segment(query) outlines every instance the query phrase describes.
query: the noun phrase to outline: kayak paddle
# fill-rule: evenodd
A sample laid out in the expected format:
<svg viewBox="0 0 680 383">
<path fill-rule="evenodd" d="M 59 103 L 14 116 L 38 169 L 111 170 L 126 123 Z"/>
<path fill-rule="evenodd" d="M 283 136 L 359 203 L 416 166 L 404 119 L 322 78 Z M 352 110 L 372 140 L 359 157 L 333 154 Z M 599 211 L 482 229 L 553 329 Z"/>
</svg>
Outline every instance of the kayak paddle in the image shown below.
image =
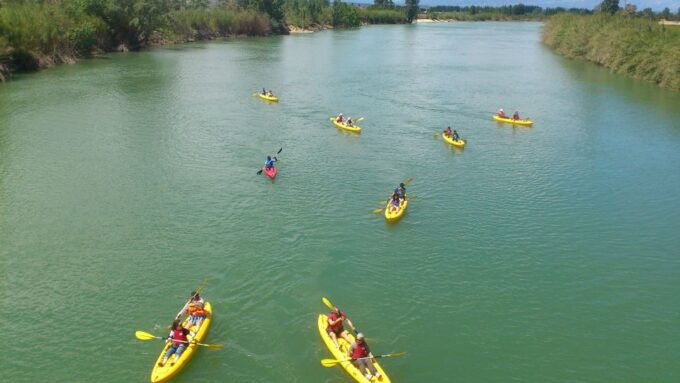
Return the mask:
<svg viewBox="0 0 680 383">
<path fill-rule="evenodd" d="M 257 175 L 261 175 L 263 171 L 262 169 L 261 169 L 256 172 Z M 282 150 L 282 146 L 277 153 L 275 154 L 280 154 Z M 279 161 L 278 160 L 274 155 L 275 161 Z"/>
<path fill-rule="evenodd" d="M 195 291 L 195 295 L 192 295 L 175 317 L 175 320 L 179 319 L 179 318 L 194 297 L 198 295 L 200 293 L 207 283 L 207 276 Z"/>
<path fill-rule="evenodd" d="M 339 363 L 343 362 L 356 360 L 363 359 L 373 359 L 370 357 L 363 357 L 365 358 L 360 358 L 354 359 L 350 358 L 341 360 L 327 359 L 325 359 L 321 360 L 321 364 L 325 367 L 332 367 Z M 393 353 L 381 355 L 374 356 L 373 358 L 393 357 L 400 356 L 406 354 L 406 352 L 399 352 L 397 353 Z"/>
<path fill-rule="evenodd" d="M 332 310 L 334 307 L 334 306 L 330 300 L 325 297 L 322 297 L 322 301 L 328 308 Z M 355 334 L 358 334 L 359 331 L 355 328 L 357 327 L 353 327 L 353 332 L 354 330 Z"/>
<path fill-rule="evenodd" d="M 136 338 L 143 341 L 155 339 L 166 339 L 161 337 L 155 336 L 147 332 L 142 331 L 138 329 L 135 333 Z M 185 341 L 173 340 L 174 342 L 187 343 L 194 344 L 206 347 L 214 350 L 221 349 L 225 346 L 221 344 L 207 344 L 190 341 Z"/>
</svg>

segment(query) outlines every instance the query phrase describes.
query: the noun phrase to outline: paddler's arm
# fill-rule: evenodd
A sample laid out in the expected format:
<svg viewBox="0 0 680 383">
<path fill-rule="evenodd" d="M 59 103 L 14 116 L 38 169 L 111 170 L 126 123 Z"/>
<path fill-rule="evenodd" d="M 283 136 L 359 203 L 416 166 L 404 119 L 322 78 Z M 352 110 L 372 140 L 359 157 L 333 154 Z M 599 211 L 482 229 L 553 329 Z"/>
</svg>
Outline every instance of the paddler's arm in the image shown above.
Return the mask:
<svg viewBox="0 0 680 383">
<path fill-rule="evenodd" d="M 188 307 L 189 303 L 188 301 L 178 313 L 175 318 L 175 320 L 179 319 L 180 317 L 186 310 Z"/>
<path fill-rule="evenodd" d="M 348 317 L 345 317 L 345 319 L 347 323 L 352 329 L 354 332 L 358 332 L 357 331 L 355 327 L 351 321 Z"/>
</svg>

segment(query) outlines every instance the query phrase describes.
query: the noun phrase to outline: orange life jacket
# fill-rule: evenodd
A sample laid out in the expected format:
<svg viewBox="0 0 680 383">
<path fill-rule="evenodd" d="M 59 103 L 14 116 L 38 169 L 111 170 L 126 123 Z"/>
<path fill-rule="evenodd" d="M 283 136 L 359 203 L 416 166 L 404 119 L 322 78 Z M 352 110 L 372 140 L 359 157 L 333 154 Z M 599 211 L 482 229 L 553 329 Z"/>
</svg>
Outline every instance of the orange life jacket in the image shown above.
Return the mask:
<svg viewBox="0 0 680 383">
<path fill-rule="evenodd" d="M 194 316 L 206 316 L 207 314 L 203 307 L 193 303 L 189 305 L 188 311 L 189 315 Z"/>
</svg>

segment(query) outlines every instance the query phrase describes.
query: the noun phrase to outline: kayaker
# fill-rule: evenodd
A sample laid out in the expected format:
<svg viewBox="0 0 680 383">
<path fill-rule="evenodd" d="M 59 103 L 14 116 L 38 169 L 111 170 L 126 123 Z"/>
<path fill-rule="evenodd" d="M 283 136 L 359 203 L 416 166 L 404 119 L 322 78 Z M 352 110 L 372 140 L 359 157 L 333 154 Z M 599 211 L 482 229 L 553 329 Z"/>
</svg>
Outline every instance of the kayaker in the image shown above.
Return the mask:
<svg viewBox="0 0 680 383">
<path fill-rule="evenodd" d="M 396 194 L 397 195 L 399 199 L 405 199 L 405 195 L 406 191 L 404 183 L 400 183 L 398 187 L 395 189 L 394 194 Z"/>
<path fill-rule="evenodd" d="M 265 166 L 267 170 L 271 169 L 274 165 L 274 162 L 277 161 L 276 157 L 272 158 L 271 156 L 267 156 L 267 158 L 265 162 Z"/>
<path fill-rule="evenodd" d="M 182 326 L 180 320 L 175 320 L 172 325 L 172 329 L 166 341 L 167 343 L 172 342 L 172 345 L 168 349 L 162 361 L 158 363 L 158 367 L 163 367 L 169 358 L 174 354 L 173 360 L 170 366 L 173 366 L 186 348 L 188 341 L 187 335 L 189 334 L 189 330 L 183 327 Z"/>
<path fill-rule="evenodd" d="M 507 118 L 507 116 L 505 114 L 503 109 L 501 108 L 498 113 L 497 112 L 498 117 L 503 118 Z"/>
<path fill-rule="evenodd" d="M 519 115 L 518 111 L 515 111 L 512 118 L 514 120 L 519 120 L 521 119 Z"/>
<path fill-rule="evenodd" d="M 454 141 L 456 141 L 460 140 L 460 137 L 457 131 L 455 129 L 452 136 Z"/>
<path fill-rule="evenodd" d="M 264 87 L 262 90 L 262 93 L 261 94 L 265 96 L 267 95 L 267 93 Z"/>
<path fill-rule="evenodd" d="M 343 122 L 343 114 L 341 113 L 340 112 L 336 119 L 336 122 L 341 123 Z"/>
<path fill-rule="evenodd" d="M 377 379 L 381 379 L 381 375 L 374 366 L 371 359 L 373 356 L 366 342 L 363 334 L 359 333 L 356 337 L 356 341 L 351 345 L 348 351 L 349 356 L 352 360 L 353 363 L 363 375 L 365 370 L 365 377 L 370 381 L 374 375 Z"/>
<path fill-rule="evenodd" d="M 443 132 L 444 135 L 448 137 L 450 137 L 452 133 L 451 128 L 450 126 L 446 128 Z"/>
<path fill-rule="evenodd" d="M 338 307 L 334 306 L 331 311 L 328 315 L 328 325 L 326 330 L 333 341 L 339 349 L 338 336 L 342 336 L 350 345 L 352 341 L 347 332 L 343 326 L 343 321 L 346 321 L 349 326 L 355 331 L 356 331 L 355 327 L 351 321 L 344 312 L 340 311 Z"/>
<path fill-rule="evenodd" d="M 203 302 L 193 302 L 189 304 L 187 311 L 189 315 L 189 319 L 188 320 L 190 324 L 189 329 L 191 326 L 195 326 L 195 330 L 191 332 L 192 337 L 195 336 L 195 333 L 198 332 L 203 321 L 207 316 L 207 312 L 205 311 Z"/>
<path fill-rule="evenodd" d="M 268 96 L 270 97 L 274 97 L 273 92 L 270 90 L 269 89 Z"/>
<path fill-rule="evenodd" d="M 204 304 L 205 302 L 203 297 L 199 295 L 197 291 L 192 291 L 189 296 L 189 300 L 182 308 L 178 313 L 175 318 L 175 320 L 181 319 L 180 318 L 182 314 L 188 314 L 188 307 L 193 303 L 199 303 Z"/>
<path fill-rule="evenodd" d="M 391 198 L 392 206 L 389 208 L 393 211 L 398 211 L 400 207 L 400 200 L 399 195 L 395 192 L 392 196 Z"/>
<path fill-rule="evenodd" d="M 351 117 L 348 117 L 347 120 L 346 125 L 351 127 L 353 123 Z"/>
</svg>

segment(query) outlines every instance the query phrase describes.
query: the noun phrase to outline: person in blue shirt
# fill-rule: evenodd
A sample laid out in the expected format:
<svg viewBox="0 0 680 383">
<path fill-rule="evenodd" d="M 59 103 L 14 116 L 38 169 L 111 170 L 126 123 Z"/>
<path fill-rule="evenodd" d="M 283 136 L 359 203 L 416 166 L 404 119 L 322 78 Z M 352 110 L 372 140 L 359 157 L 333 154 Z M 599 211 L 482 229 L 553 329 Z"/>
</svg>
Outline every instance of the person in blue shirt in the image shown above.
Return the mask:
<svg viewBox="0 0 680 383">
<path fill-rule="evenodd" d="M 275 163 L 277 161 L 276 157 L 272 158 L 271 156 L 267 156 L 267 158 L 265 162 L 265 166 L 267 170 L 271 169 L 274 165 L 274 161 Z"/>
<path fill-rule="evenodd" d="M 401 200 L 405 199 L 405 194 L 406 192 L 404 183 L 400 183 L 398 187 L 395 189 L 394 194 L 396 194 L 399 198 Z"/>
<path fill-rule="evenodd" d="M 460 137 L 457 131 L 455 130 L 453 130 L 453 136 L 452 134 L 453 140 L 457 141 L 460 140 Z"/>
</svg>

